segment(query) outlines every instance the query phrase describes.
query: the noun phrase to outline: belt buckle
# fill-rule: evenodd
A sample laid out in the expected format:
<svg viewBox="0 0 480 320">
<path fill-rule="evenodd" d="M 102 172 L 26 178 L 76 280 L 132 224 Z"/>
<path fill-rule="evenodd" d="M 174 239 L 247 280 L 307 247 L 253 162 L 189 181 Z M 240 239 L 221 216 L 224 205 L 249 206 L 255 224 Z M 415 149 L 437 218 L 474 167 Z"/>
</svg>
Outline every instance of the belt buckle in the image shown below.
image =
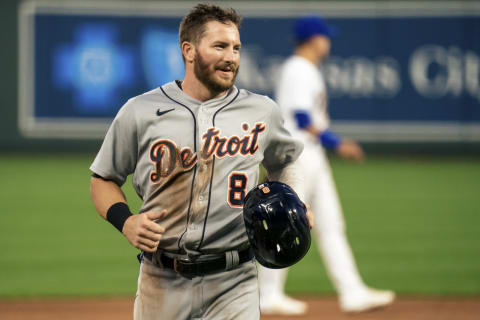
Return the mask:
<svg viewBox="0 0 480 320">
<path fill-rule="evenodd" d="M 185 267 L 189 265 L 193 265 L 194 264 L 190 261 L 186 259 L 185 260 L 179 259 L 173 259 L 173 270 L 178 274 L 186 278 L 191 279 L 194 277 L 195 277 L 195 275 L 189 272 L 186 272 L 185 268 L 182 268 L 183 265 Z"/>
<path fill-rule="evenodd" d="M 175 259 L 173 261 L 173 268 L 176 273 L 178 273 L 177 265 L 177 261 L 179 260 Z"/>
</svg>

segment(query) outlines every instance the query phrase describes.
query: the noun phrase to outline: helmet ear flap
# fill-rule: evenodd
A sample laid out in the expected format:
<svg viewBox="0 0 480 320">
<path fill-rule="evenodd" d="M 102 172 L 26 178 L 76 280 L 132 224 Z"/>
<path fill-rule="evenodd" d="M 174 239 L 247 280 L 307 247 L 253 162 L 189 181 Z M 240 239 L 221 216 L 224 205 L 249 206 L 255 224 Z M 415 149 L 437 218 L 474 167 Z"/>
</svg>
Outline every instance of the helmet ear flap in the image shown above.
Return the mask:
<svg viewBox="0 0 480 320">
<path fill-rule="evenodd" d="M 275 269 L 288 267 L 294 264 L 303 258 L 308 251 L 311 243 L 310 228 L 306 214 L 307 210 L 306 206 L 298 197 L 292 188 L 285 184 L 280 182 L 267 182 L 257 186 L 248 192 L 245 198 L 245 202 L 243 210 L 244 220 L 248 238 L 257 260 L 261 264 L 266 267 Z"/>
</svg>

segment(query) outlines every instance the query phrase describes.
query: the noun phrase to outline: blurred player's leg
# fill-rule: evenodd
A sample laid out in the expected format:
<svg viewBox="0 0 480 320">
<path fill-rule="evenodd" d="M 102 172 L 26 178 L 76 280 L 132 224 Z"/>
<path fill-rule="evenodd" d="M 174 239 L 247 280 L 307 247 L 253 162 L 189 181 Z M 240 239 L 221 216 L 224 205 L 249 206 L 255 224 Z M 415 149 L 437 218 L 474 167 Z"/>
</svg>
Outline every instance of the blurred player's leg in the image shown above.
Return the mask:
<svg viewBox="0 0 480 320">
<path fill-rule="evenodd" d="M 363 286 L 362 281 L 358 273 L 353 256 L 345 235 L 345 225 L 344 220 L 335 186 L 327 158 L 323 153 L 319 153 L 319 156 L 315 157 L 315 162 L 321 167 L 315 172 L 309 172 L 310 180 L 315 183 L 315 187 L 311 189 L 314 193 L 310 198 L 312 209 L 315 214 L 315 232 L 318 248 L 323 259 L 326 269 L 335 288 L 340 295 Z"/>
<path fill-rule="evenodd" d="M 260 307 L 262 314 L 300 315 L 306 313 L 307 309 L 307 305 L 305 302 L 299 301 L 285 295 L 284 290 L 284 286 L 287 276 L 288 268 L 280 269 L 268 269 L 262 266 L 259 266 L 260 294 Z"/>
<path fill-rule="evenodd" d="M 324 152 L 320 152 L 318 157 L 315 160 L 321 167 L 317 172 L 311 172 L 308 176 L 312 183 L 316 183 L 315 191 L 310 200 L 311 205 L 316 218 L 315 224 L 316 226 L 315 231 L 318 247 L 329 276 L 339 296 L 340 305 L 343 311 L 348 312 L 358 312 L 390 304 L 393 300 L 394 296 L 393 292 L 376 290 L 368 288 L 363 282 L 360 276 L 350 247 L 345 232 L 345 225 L 341 207 L 329 164 Z M 308 161 L 313 161 L 310 157 Z"/>
</svg>

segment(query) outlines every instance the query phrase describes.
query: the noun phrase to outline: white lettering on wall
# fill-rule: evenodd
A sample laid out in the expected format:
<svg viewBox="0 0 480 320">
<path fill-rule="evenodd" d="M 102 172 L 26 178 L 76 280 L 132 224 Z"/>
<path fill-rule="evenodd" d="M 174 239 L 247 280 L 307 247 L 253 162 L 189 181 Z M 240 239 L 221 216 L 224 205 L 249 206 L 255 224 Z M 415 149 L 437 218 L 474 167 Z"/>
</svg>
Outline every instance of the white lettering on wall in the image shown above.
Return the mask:
<svg viewBox="0 0 480 320">
<path fill-rule="evenodd" d="M 467 51 L 465 55 L 465 88 L 468 93 L 473 97 L 480 101 L 480 59 L 478 55 L 471 51 Z"/>
<path fill-rule="evenodd" d="M 395 98 L 402 88 L 401 72 L 408 73 L 409 78 L 404 77 L 402 81 L 409 81 L 418 94 L 429 99 L 439 99 L 447 96 L 459 97 L 463 94 L 467 94 L 480 101 L 480 58 L 477 53 L 470 51 L 463 51 L 455 46 L 447 48 L 436 45 L 426 45 L 418 48 L 412 52 L 407 66 L 402 70 L 398 61 L 392 56 L 381 56 L 374 58 L 359 56 L 343 57 L 333 56 L 323 63 L 322 70 L 328 89 L 329 96 L 335 98 L 347 97 L 352 98 L 382 98 L 386 99 Z M 260 47 L 250 47 L 246 50 L 242 50 L 242 60 L 240 70 L 237 79 L 237 86 L 257 92 L 273 92 L 283 62 L 285 58 L 277 56 L 265 56 Z"/>
<path fill-rule="evenodd" d="M 394 58 L 381 56 L 375 59 L 371 59 L 364 57 L 351 57 L 347 58 L 333 57 L 326 61 L 323 67 L 324 76 L 329 90 L 329 96 L 336 97 L 348 96 L 353 98 L 364 97 L 377 97 L 390 98 L 396 95 L 400 91 L 401 87 L 400 68 L 398 63 Z"/>
<path fill-rule="evenodd" d="M 273 86 L 269 79 L 267 75 L 264 71 L 260 66 L 259 61 L 262 61 L 261 51 L 257 48 L 252 46 L 247 49 L 242 49 L 240 68 L 237 77 L 236 81 L 238 86 L 244 88 L 258 92 L 258 91 L 262 92 L 269 91 L 273 90 Z"/>
<path fill-rule="evenodd" d="M 480 100 L 480 88 L 479 81 L 480 69 L 479 57 L 475 53 L 470 51 L 464 52 L 459 48 L 454 46 L 447 48 L 436 45 L 425 45 L 415 50 L 411 56 L 409 63 L 409 72 L 412 84 L 418 93 L 423 96 L 429 98 L 441 98 L 448 95 L 454 97 L 458 97 L 465 92 L 476 99 Z"/>
</svg>

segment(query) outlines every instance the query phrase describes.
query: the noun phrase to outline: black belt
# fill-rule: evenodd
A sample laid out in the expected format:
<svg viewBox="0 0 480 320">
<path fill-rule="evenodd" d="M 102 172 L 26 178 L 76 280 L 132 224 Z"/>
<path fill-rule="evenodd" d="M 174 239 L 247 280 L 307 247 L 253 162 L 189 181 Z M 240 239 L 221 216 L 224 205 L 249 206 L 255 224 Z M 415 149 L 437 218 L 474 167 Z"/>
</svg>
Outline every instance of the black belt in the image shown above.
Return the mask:
<svg viewBox="0 0 480 320">
<path fill-rule="evenodd" d="M 211 260 L 194 262 L 187 260 L 171 258 L 160 252 L 160 261 L 164 268 L 171 269 L 183 276 L 190 279 L 200 276 L 216 273 L 227 270 L 227 259 L 225 255 L 219 257 Z M 238 264 L 244 263 L 253 259 L 254 255 L 252 249 L 248 248 L 238 252 L 239 259 Z M 153 253 L 144 252 L 143 256 L 153 262 Z"/>
</svg>

